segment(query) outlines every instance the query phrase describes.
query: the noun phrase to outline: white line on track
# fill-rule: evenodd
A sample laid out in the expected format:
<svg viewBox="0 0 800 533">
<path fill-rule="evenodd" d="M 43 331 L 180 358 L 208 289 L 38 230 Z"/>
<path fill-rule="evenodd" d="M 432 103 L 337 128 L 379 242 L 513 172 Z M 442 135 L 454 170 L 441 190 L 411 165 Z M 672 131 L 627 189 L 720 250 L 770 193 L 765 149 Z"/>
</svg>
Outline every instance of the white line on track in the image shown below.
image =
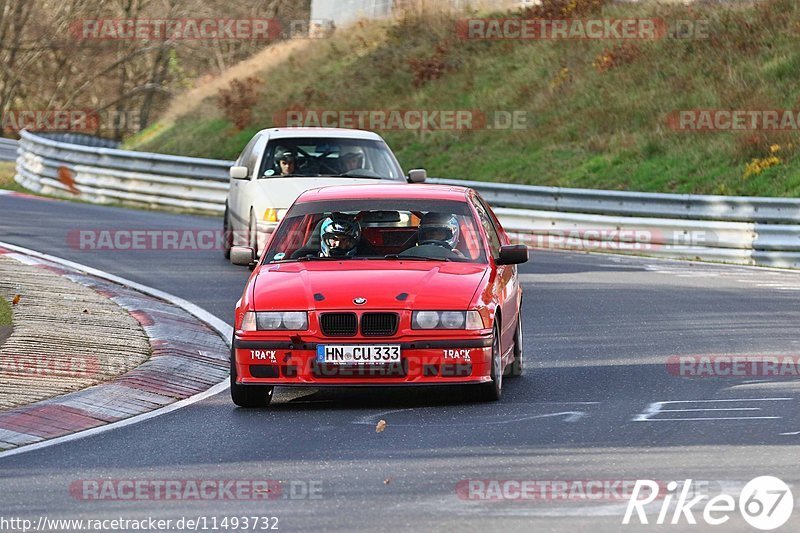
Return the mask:
<svg viewBox="0 0 800 533">
<path fill-rule="evenodd" d="M 198 306 L 178 297 L 156 289 L 142 285 L 100 270 L 67 260 L 0 241 L 0 247 L 65 266 L 99 278 L 123 285 L 143 293 L 166 301 L 188 312 L 216 331 L 229 346 L 233 331 L 231 326 Z M 153 411 L 108 424 L 56 438 L 0 452 L 0 459 L 72 441 L 143 422 L 188 406 L 225 391 L 229 386 L 228 378 L 205 391 Z"/>
</svg>

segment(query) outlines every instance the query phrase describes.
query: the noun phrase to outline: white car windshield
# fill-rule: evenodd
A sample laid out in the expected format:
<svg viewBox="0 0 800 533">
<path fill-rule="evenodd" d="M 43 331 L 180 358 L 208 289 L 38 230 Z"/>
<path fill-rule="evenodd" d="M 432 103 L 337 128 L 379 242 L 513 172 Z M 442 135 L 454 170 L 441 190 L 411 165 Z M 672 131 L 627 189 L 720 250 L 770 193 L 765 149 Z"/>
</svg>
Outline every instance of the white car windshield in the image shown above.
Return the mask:
<svg viewBox="0 0 800 533">
<path fill-rule="evenodd" d="M 260 171 L 258 175 L 260 179 L 283 177 L 312 177 L 341 176 L 371 179 L 386 179 L 398 181 L 404 181 L 402 169 L 385 143 L 379 140 L 339 138 L 284 138 L 270 141 L 267 146 Z"/>
</svg>

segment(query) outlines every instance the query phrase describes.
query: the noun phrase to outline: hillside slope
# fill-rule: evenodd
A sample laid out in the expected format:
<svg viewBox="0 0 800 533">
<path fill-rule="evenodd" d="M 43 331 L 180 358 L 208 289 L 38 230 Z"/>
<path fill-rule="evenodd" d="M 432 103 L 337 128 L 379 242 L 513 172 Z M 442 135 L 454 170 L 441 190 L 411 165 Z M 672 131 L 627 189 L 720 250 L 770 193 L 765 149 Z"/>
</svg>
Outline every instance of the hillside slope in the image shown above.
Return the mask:
<svg viewBox="0 0 800 533">
<path fill-rule="evenodd" d="M 639 40 L 465 40 L 456 32 L 460 16 L 437 14 L 391 22 L 363 22 L 330 38 L 310 40 L 297 52 L 267 70 L 253 72 L 236 88 L 229 89 L 229 111 L 218 96 L 208 97 L 185 114 L 149 129 L 127 143 L 135 149 L 218 158 L 235 158 L 253 132 L 278 123 L 287 110 L 480 110 L 492 123 L 497 111 L 525 112 L 526 128 L 503 130 L 483 128 L 420 133 L 406 130 L 381 132 L 396 151 L 404 168 L 425 167 L 432 176 L 560 186 L 687 193 L 796 196 L 800 193 L 800 163 L 796 157 L 797 130 L 689 132 L 671 129 L 669 119 L 678 110 L 697 109 L 786 110 L 799 109 L 797 82 L 800 77 L 800 8 L 792 0 L 773 0 L 730 7 L 616 3 L 597 8 L 598 0 L 553 1 L 542 9 L 550 9 L 549 18 L 656 18 L 664 21 L 669 32 L 680 21 L 690 21 L 701 36 Z"/>
</svg>

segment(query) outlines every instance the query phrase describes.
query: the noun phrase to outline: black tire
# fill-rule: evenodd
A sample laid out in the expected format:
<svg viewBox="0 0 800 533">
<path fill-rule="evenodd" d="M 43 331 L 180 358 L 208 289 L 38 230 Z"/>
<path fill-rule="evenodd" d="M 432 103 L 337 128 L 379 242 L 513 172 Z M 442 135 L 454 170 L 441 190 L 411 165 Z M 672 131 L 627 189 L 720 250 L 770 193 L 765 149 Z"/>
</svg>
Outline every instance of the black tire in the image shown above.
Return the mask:
<svg viewBox="0 0 800 533">
<path fill-rule="evenodd" d="M 258 258 L 258 245 L 257 224 L 257 220 L 254 213 L 252 208 L 250 212 L 250 217 L 248 229 L 248 246 L 254 250 L 254 257 Z"/>
<path fill-rule="evenodd" d="M 503 374 L 500 343 L 500 331 L 499 326 L 496 322 L 494 329 L 492 349 L 491 372 L 490 371 L 491 382 L 481 384 L 476 386 L 476 400 L 483 402 L 497 401 L 501 399 L 502 393 L 502 384 Z"/>
<path fill-rule="evenodd" d="M 230 379 L 230 389 L 232 402 L 240 407 L 249 408 L 262 408 L 270 405 L 274 391 L 274 386 L 250 385 L 241 385 L 236 383 L 237 376 L 234 356 L 232 352 L 231 358 Z"/>
<path fill-rule="evenodd" d="M 231 250 L 233 245 L 233 231 L 230 224 L 229 217 L 229 210 L 227 205 L 226 205 L 223 223 L 223 235 L 224 239 L 223 248 L 224 257 L 227 259 L 230 259 Z"/>
<path fill-rule="evenodd" d="M 518 321 L 517 328 L 515 332 L 514 343 L 514 352 L 513 350 L 514 359 L 512 363 L 506 368 L 505 377 L 520 377 L 523 373 L 523 356 L 524 352 L 523 333 L 521 321 L 521 316 Z"/>
</svg>

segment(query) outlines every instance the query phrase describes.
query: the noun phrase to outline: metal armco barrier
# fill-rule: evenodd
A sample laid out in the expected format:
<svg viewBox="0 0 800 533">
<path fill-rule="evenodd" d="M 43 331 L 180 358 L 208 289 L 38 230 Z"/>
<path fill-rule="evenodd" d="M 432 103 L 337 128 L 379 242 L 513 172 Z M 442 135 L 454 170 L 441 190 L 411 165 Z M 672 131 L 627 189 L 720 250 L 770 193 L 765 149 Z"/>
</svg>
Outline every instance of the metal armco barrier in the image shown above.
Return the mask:
<svg viewBox="0 0 800 533">
<path fill-rule="evenodd" d="M 124 202 L 156 208 L 168 207 L 222 214 L 228 188 L 228 168 L 233 162 L 121 150 L 108 146 L 116 143 L 85 136 L 51 134 L 44 135 L 23 131 L 21 135 L 16 181 L 25 187 L 37 192 L 62 196 L 75 197 L 98 203 Z M 67 135 L 70 142 L 63 141 Z"/>
<path fill-rule="evenodd" d="M 494 207 L 504 226 L 517 240 L 538 248 L 580 249 L 770 266 L 800 268 L 800 199 L 682 195 L 558 188 L 473 181 L 430 179 L 431 183 L 469 186 L 475 188 Z M 120 150 L 111 142 L 73 134 L 35 134 L 23 130 L 21 136 L 16 179 L 21 185 L 37 192 L 79 198 L 98 203 L 121 202 L 160 208 L 179 208 L 211 213 L 223 213 L 228 187 L 228 168 L 234 162 Z"/>
<path fill-rule="evenodd" d="M 13 161 L 17 159 L 18 141 L 10 139 L 0 138 L 0 161 Z"/>
</svg>

